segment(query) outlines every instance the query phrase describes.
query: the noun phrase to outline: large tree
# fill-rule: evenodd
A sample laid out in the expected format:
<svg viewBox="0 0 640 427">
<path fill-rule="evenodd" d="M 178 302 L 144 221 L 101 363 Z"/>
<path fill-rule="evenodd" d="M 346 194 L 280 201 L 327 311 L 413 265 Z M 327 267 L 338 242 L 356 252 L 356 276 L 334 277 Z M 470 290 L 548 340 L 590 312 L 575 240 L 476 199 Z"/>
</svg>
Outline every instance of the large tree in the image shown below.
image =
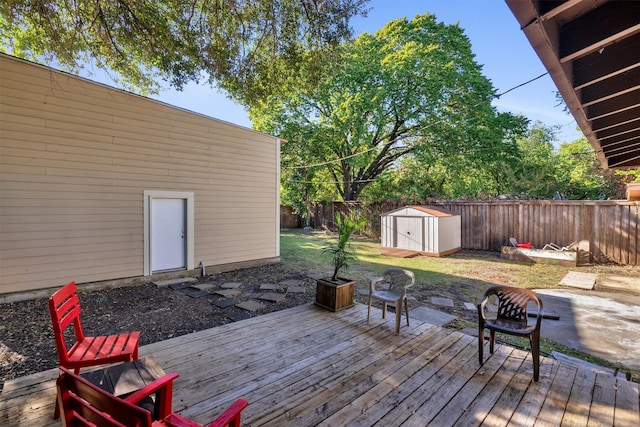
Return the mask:
<svg viewBox="0 0 640 427">
<path fill-rule="evenodd" d="M 367 0 L 54 0 L 3 0 L 0 4 L 0 51 L 38 61 L 56 62 L 73 72 L 89 63 L 108 70 L 124 85 L 143 92 L 157 89 L 158 78 L 166 79 L 178 89 L 189 81 L 209 80 L 217 83 L 237 100 L 246 105 L 293 85 L 299 85 L 314 79 L 317 61 L 327 61 L 332 48 L 352 36 L 349 19 L 364 12 Z"/>
<path fill-rule="evenodd" d="M 343 44 L 340 66 L 335 66 L 314 88 L 301 87 L 288 97 L 273 97 L 265 104 L 250 111 L 255 127 L 279 135 L 288 141 L 283 147 L 283 167 L 287 168 L 318 164 L 326 171 L 324 178 L 334 184 L 339 197 L 345 200 L 357 200 L 364 188 L 384 172 L 399 165 L 399 159 L 410 154 L 422 162 L 448 154 L 482 156 L 499 151 L 513 121 L 511 116 L 497 113 L 490 103 L 495 94 L 490 81 L 482 75 L 481 66 L 475 62 L 470 43 L 460 27 L 437 22 L 435 15 L 417 15 L 413 20 L 401 19 L 390 22 L 374 34 L 363 34 L 354 41 Z"/>
</svg>

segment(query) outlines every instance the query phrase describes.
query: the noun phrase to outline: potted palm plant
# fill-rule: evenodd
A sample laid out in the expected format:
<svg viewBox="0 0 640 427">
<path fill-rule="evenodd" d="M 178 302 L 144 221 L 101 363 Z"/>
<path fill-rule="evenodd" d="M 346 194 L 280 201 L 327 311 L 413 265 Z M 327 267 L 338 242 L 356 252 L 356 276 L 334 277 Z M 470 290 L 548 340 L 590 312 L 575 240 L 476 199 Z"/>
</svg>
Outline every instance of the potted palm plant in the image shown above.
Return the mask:
<svg viewBox="0 0 640 427">
<path fill-rule="evenodd" d="M 357 258 L 351 246 L 349 241 L 353 233 L 362 228 L 366 224 L 366 219 L 352 215 L 348 215 L 343 217 L 338 214 L 336 217 L 337 233 L 337 241 L 332 243 L 323 249 L 322 253 L 331 257 L 333 268 L 333 273 L 331 277 L 321 278 L 317 279 L 316 296 L 315 304 L 331 311 L 339 311 L 354 306 L 355 281 L 350 279 L 344 278 L 339 276 L 340 271 L 349 267 Z"/>
</svg>

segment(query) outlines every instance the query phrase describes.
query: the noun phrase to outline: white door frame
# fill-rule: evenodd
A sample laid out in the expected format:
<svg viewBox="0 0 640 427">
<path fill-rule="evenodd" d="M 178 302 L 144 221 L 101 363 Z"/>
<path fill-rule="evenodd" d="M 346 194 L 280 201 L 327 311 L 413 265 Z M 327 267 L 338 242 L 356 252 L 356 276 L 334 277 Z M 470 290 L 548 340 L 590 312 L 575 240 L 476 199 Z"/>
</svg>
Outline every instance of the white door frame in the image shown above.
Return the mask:
<svg viewBox="0 0 640 427">
<path fill-rule="evenodd" d="M 152 275 L 151 256 L 152 247 L 151 236 L 151 217 L 151 203 L 152 199 L 182 199 L 186 201 L 186 211 L 185 215 L 186 225 L 185 236 L 186 260 L 186 269 L 190 270 L 195 268 L 194 255 L 194 192 L 188 192 L 164 191 L 156 190 L 144 190 L 144 276 Z"/>
</svg>

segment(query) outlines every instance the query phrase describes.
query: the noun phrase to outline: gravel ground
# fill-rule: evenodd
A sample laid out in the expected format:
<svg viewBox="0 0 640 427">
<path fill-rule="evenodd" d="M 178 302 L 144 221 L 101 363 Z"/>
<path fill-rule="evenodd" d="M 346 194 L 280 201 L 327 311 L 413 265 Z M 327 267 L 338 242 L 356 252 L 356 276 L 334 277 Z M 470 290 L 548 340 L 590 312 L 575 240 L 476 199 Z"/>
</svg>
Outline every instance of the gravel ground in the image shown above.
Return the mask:
<svg viewBox="0 0 640 427">
<path fill-rule="evenodd" d="M 189 296 L 187 289 L 172 289 L 168 287 L 157 287 L 151 283 L 135 286 L 129 286 L 88 291 L 78 290 L 83 311 L 81 317 L 86 335 L 103 335 L 136 330 L 141 331 L 140 346 L 274 311 L 312 302 L 315 294 L 315 281 L 302 272 L 296 271 L 282 263 L 219 274 L 198 279 L 200 283 L 210 283 L 214 285 L 205 296 L 194 298 Z M 57 367 L 57 357 L 46 298 L 0 304 L 0 390 L 4 381 Z M 241 294 L 231 298 L 236 302 L 254 300 L 265 292 L 259 289 L 261 284 L 269 283 L 276 284 L 286 280 L 299 280 L 301 286 L 306 288 L 304 293 L 289 293 L 282 302 L 259 301 L 265 305 L 263 309 L 251 312 L 232 306 L 223 309 L 215 305 L 225 298 L 214 293 L 224 283 L 241 282 Z M 284 293 L 287 285 L 279 285 L 277 292 Z"/>
</svg>

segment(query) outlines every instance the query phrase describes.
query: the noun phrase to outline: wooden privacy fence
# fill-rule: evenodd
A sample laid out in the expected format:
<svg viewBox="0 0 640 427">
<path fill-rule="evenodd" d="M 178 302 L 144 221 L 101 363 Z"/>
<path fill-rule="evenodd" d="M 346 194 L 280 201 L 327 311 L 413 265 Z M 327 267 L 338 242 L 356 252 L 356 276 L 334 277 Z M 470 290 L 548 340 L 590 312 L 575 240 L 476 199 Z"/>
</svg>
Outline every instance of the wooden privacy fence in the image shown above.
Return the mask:
<svg viewBox="0 0 640 427">
<path fill-rule="evenodd" d="M 563 246 L 582 240 L 589 240 L 593 262 L 604 263 L 611 262 L 627 265 L 640 265 L 640 255 L 638 249 L 640 242 L 640 206 L 637 202 L 615 201 L 531 200 L 527 201 L 455 202 L 436 202 L 430 204 L 461 214 L 462 226 L 462 245 L 464 249 L 499 251 L 503 245 L 509 245 L 509 237 L 514 237 L 519 241 L 530 242 L 539 249 L 550 242 Z M 366 204 L 351 202 L 337 203 L 316 203 L 311 208 L 312 225 L 316 228 L 333 228 L 335 213 L 357 211 L 369 218 L 365 234 L 380 238 L 380 215 L 405 205 L 387 202 Z"/>
</svg>

